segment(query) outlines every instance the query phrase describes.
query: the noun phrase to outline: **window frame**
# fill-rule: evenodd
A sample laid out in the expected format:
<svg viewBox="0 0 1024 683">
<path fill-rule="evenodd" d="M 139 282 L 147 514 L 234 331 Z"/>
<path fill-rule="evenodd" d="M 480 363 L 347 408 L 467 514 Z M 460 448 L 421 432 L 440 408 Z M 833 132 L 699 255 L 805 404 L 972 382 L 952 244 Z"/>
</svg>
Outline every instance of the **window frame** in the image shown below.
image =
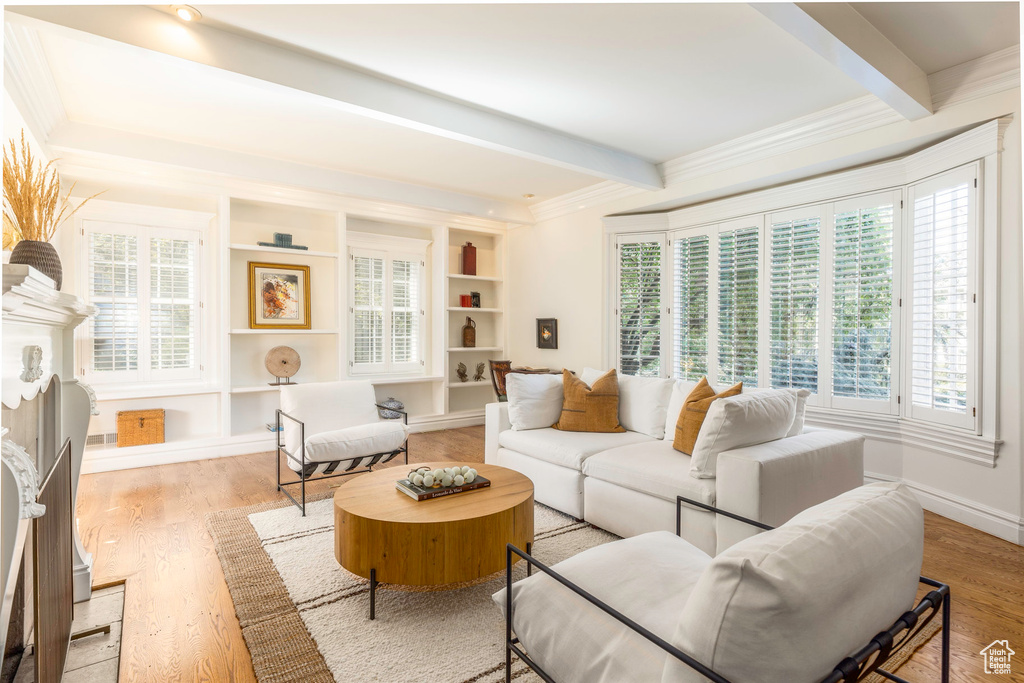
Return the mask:
<svg viewBox="0 0 1024 683">
<path fill-rule="evenodd" d="M 211 357 L 208 332 L 210 328 L 209 313 L 205 305 L 207 287 L 212 279 L 204 253 L 205 245 L 214 214 L 157 207 L 94 200 L 75 215 L 77 251 L 80 255 L 76 279 L 79 293 L 83 300 L 92 305 L 92 290 L 90 280 L 90 236 L 95 233 L 130 235 L 137 237 L 139 316 L 138 369 L 106 372 L 93 370 L 93 319 L 78 328 L 75 347 L 76 366 L 82 379 L 102 392 L 116 387 L 137 388 L 169 383 L 179 386 L 201 385 L 208 381 L 212 372 L 207 359 Z M 154 238 L 185 239 L 194 244 L 194 261 L 193 274 L 196 280 L 193 290 L 194 360 L 191 367 L 182 369 L 153 370 L 149 329 L 151 297 L 150 286 L 151 279 L 150 242 Z"/>
<path fill-rule="evenodd" d="M 823 405 L 840 410 L 898 416 L 901 404 L 903 343 L 902 300 L 903 242 L 904 190 L 900 188 L 844 198 L 831 202 L 831 216 L 828 222 L 828 257 L 829 261 L 827 291 L 829 314 L 823 324 L 827 326 L 824 338 L 828 345 L 829 360 L 828 367 L 829 380 L 827 397 Z M 888 401 L 837 396 L 832 394 L 834 378 L 833 368 L 834 338 L 833 326 L 835 295 L 835 217 L 841 213 L 857 208 L 869 208 L 879 206 L 879 202 L 891 201 L 893 206 L 892 265 L 892 280 L 890 331 L 890 395 Z"/>
<path fill-rule="evenodd" d="M 348 315 L 347 322 L 347 359 L 348 374 L 354 377 L 365 377 L 420 376 L 426 374 L 426 359 L 430 353 L 427 347 L 427 328 L 428 314 L 431 303 L 426 289 L 428 280 L 427 269 L 429 241 L 412 238 L 378 235 L 367 233 L 349 233 L 347 241 L 347 253 L 349 265 L 346 278 Z M 383 363 L 355 364 L 355 270 L 352 266 L 355 258 L 359 257 L 384 258 Z M 416 338 L 419 359 L 403 363 L 394 363 L 392 359 L 393 353 L 392 321 L 394 280 L 392 263 L 397 260 L 419 262 L 418 274 L 419 322 Z"/>
<path fill-rule="evenodd" d="M 902 323 L 907 341 L 903 348 L 906 358 L 902 379 L 906 400 L 902 406 L 901 417 L 912 422 L 930 425 L 941 425 L 980 434 L 978 414 L 979 398 L 983 376 L 981 358 L 982 340 L 979 322 L 980 274 L 980 245 L 984 228 L 979 200 L 981 171 L 976 161 L 908 184 L 905 214 L 907 218 L 903 239 L 903 247 L 909 258 L 913 258 L 914 225 L 913 220 L 914 205 L 922 189 L 952 187 L 960 181 L 968 183 L 967 255 L 967 382 L 965 410 L 963 414 L 915 405 L 913 401 L 913 286 L 914 268 L 907 267 L 903 276 L 904 298 L 906 304 L 902 308 Z"/>
<path fill-rule="evenodd" d="M 609 326 L 611 333 L 611 344 L 610 348 L 614 358 L 614 366 L 617 372 L 622 374 L 621 333 L 619 322 L 621 295 L 621 247 L 625 245 L 644 243 L 657 243 L 660 247 L 661 280 L 660 285 L 661 296 L 659 302 L 660 313 L 659 324 L 659 377 L 667 377 L 666 370 L 672 364 L 672 346 L 665 340 L 671 340 L 672 324 L 670 317 L 670 306 L 666 305 L 666 290 L 670 301 L 672 294 L 670 288 L 672 265 L 669 257 L 666 268 L 666 258 L 669 253 L 668 236 L 664 233 L 636 233 L 627 235 L 616 236 L 614 243 L 613 281 L 612 286 L 612 319 L 615 323 Z"/>
</svg>

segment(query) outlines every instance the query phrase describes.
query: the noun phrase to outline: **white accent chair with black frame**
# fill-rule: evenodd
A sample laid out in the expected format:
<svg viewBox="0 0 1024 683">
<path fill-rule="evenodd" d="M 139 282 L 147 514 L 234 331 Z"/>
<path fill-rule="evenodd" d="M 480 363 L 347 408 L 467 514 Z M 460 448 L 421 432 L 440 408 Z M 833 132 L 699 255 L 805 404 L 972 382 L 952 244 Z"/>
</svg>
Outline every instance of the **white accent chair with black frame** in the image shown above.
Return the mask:
<svg viewBox="0 0 1024 683">
<path fill-rule="evenodd" d="M 899 683 L 907 682 L 882 668 L 939 614 L 942 622 L 941 682 L 949 682 L 950 591 L 948 585 L 920 576 L 923 557 L 923 510 L 912 494 L 901 484 L 865 485 L 802 512 L 775 529 L 690 499 L 677 497 L 677 506 L 695 506 L 765 530 L 712 557 L 672 532 L 657 531 L 597 546 L 550 567 L 510 544 L 507 548 L 506 588 L 493 595 L 506 619 L 506 681 L 511 681 L 513 653 L 548 683 L 618 683 L 625 680 L 670 683 L 855 683 L 875 675 Z M 525 559 L 529 577 L 512 584 L 513 559 Z M 917 602 L 919 582 L 933 588 Z"/>
<path fill-rule="evenodd" d="M 402 452 L 408 464 L 408 416 L 405 412 L 377 404 L 372 384 L 367 381 L 338 381 L 281 386 L 280 408 L 276 411 L 277 443 L 277 486 L 305 515 L 306 483 L 319 469 L 322 473 L 317 479 L 331 478 L 371 471 L 372 466 L 390 461 Z M 289 467 L 299 475 L 299 480 L 282 482 L 281 477 L 281 457 L 283 453 Z M 301 489 L 301 503 L 284 486 L 299 485 Z M 381 418 L 380 410 L 401 414 L 402 420 Z M 342 471 L 335 473 L 343 465 Z"/>
</svg>

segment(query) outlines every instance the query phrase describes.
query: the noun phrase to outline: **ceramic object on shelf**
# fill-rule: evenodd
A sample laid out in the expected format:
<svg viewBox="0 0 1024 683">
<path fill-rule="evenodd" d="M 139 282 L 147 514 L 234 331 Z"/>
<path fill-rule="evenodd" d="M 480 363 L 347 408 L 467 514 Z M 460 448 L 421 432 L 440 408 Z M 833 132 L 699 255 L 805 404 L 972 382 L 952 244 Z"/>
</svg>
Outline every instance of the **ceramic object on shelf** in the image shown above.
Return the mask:
<svg viewBox="0 0 1024 683">
<path fill-rule="evenodd" d="M 467 316 L 465 324 L 462 329 L 462 333 L 463 347 L 468 348 L 476 348 L 476 323 L 471 318 Z"/>
<path fill-rule="evenodd" d="M 468 242 L 461 248 L 462 274 L 475 276 L 477 273 L 477 248 Z"/>
<path fill-rule="evenodd" d="M 479 362 L 476 367 L 476 371 L 474 375 L 473 380 L 477 382 L 482 381 L 484 376 L 486 366 L 484 362 Z"/>
<path fill-rule="evenodd" d="M 456 373 L 461 383 L 462 382 L 468 382 L 468 374 L 467 367 L 464 363 L 460 362 L 457 367 Z"/>
<path fill-rule="evenodd" d="M 21 240 L 15 246 L 10 255 L 9 263 L 27 265 L 34 268 L 54 281 L 56 290 L 61 290 L 63 275 L 61 261 L 54 246 L 47 242 L 32 240 Z"/>
<path fill-rule="evenodd" d="M 379 405 L 384 406 L 385 409 L 380 410 L 381 417 L 385 419 L 399 419 L 403 416 L 398 411 L 404 410 L 404 403 L 393 397 L 389 397 Z"/>
</svg>

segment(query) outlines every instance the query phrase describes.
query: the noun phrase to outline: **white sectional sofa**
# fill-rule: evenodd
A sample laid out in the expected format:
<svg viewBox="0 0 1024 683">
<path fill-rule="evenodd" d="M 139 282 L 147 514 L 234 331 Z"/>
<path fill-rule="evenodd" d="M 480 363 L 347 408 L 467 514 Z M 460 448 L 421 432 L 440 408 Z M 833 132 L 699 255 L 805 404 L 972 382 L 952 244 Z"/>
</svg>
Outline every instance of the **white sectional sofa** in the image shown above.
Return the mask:
<svg viewBox="0 0 1024 683">
<path fill-rule="evenodd" d="M 684 400 L 696 384 L 691 382 L 620 376 L 619 422 L 627 431 L 620 433 L 586 433 L 552 430 L 561 408 L 561 378 L 553 375 L 508 375 L 509 402 L 487 405 L 485 461 L 519 471 L 534 481 L 535 500 L 626 538 L 653 531 L 675 531 L 677 494 L 772 525 L 779 525 L 805 509 L 863 484 L 863 436 L 834 430 L 803 429 L 803 397 L 787 390 L 756 391 L 714 401 L 699 435 L 693 458 L 672 448 L 675 425 Z M 681 537 L 712 556 L 755 533 L 747 524 L 684 505 L 681 522 Z M 580 377 L 589 384 L 602 373 L 587 368 Z"/>
</svg>

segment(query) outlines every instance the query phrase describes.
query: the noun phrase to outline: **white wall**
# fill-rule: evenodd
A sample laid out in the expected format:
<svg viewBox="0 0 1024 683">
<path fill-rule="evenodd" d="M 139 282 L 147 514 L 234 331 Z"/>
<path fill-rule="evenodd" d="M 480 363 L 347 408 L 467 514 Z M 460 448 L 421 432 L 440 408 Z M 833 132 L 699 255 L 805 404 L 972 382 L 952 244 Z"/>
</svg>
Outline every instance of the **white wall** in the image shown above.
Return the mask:
<svg viewBox="0 0 1024 683">
<path fill-rule="evenodd" d="M 1004 442 L 995 468 L 988 468 L 920 449 L 869 440 L 866 451 L 866 469 L 882 478 L 902 478 L 912 484 L 927 508 L 1022 544 L 1022 516 L 1024 512 L 1024 466 L 1022 462 L 1022 407 L 1024 403 L 1024 357 L 1022 327 L 1024 323 L 1024 247 L 1022 243 L 1020 90 L 981 100 L 975 100 L 921 122 L 897 124 L 878 131 L 874 142 L 865 134 L 747 165 L 690 182 L 691 187 L 673 190 L 680 197 L 689 191 L 693 197 L 725 196 L 751 187 L 751 177 L 761 176 L 761 188 L 770 186 L 804 168 L 807 177 L 833 165 L 834 158 L 861 158 L 874 148 L 882 158 L 887 148 L 935 136 L 938 126 L 950 126 L 946 134 L 1013 112 L 1013 120 L 1006 133 L 1001 172 L 1001 286 L 999 316 L 999 436 Z M 652 195 L 636 195 L 510 231 L 510 356 L 515 363 L 580 369 L 585 365 L 603 367 L 607 362 L 604 319 L 608 315 L 605 240 L 601 218 L 612 214 L 644 211 L 647 202 L 661 201 L 668 190 Z M 537 316 L 559 318 L 559 350 L 548 351 L 536 349 L 534 328 Z"/>
</svg>

